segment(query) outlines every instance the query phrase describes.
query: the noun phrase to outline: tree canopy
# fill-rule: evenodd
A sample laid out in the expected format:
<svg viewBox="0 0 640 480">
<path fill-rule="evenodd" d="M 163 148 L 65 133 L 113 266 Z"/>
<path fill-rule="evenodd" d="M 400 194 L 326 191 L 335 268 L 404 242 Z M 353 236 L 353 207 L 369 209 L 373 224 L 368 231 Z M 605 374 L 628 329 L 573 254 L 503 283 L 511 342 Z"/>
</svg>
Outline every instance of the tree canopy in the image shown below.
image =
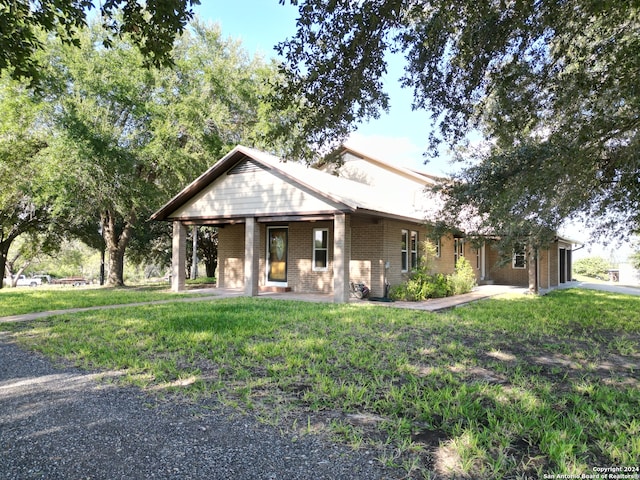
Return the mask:
<svg viewBox="0 0 640 480">
<path fill-rule="evenodd" d="M 223 38 L 218 27 L 196 23 L 180 37 L 174 50 L 175 68 L 146 69 L 140 65 L 140 53 L 125 40 L 120 40 L 109 49 L 99 47 L 106 31 L 98 25 L 80 32 L 78 49 L 52 40 L 47 50 L 49 68 L 44 77 L 47 99 L 52 106 L 55 134 L 43 155 L 56 175 L 51 182 L 55 213 L 69 219 L 77 219 L 73 232 L 88 232 L 83 240 L 90 243 L 92 221 L 94 234 L 101 229 L 109 256 L 109 285 L 123 285 L 124 253 L 135 236 L 144 236 L 149 232 L 144 223 L 155 209 L 238 142 L 260 145 L 261 132 L 269 111 L 260 107 L 268 76 L 275 74 L 274 68 L 245 54 L 240 44 Z"/>
<path fill-rule="evenodd" d="M 316 145 L 341 142 L 359 121 L 374 118 L 388 108 L 388 96 L 384 93 L 381 77 L 386 70 L 386 53 L 404 54 L 406 65 L 401 85 L 414 90 L 414 108 L 429 110 L 433 115 L 429 155 L 437 155 L 443 145 L 454 149 L 461 159 L 472 161 L 443 192 L 449 200 L 445 212 L 475 212 L 478 231 L 491 229 L 495 234 L 505 234 L 515 218 L 522 220 L 519 231 L 526 231 L 537 225 L 546 232 L 557 229 L 565 217 L 583 214 L 601 231 L 624 235 L 640 228 L 640 91 L 637 80 L 640 70 L 640 3 L 636 0 L 612 1 L 575 0 L 520 2 L 461 0 L 397 0 L 365 2 L 303 0 L 291 2 L 300 6 L 296 35 L 277 46 L 286 60 L 283 67 L 288 79 L 275 99 L 284 104 L 292 100 L 299 107 L 297 120 L 310 142 Z M 468 133 L 477 129 L 487 142 L 481 149 L 469 144 Z M 461 222 L 455 216 L 444 219 L 455 225 Z"/>
<path fill-rule="evenodd" d="M 51 220 L 50 204 L 47 195 L 47 174 L 38 160 L 38 154 L 47 147 L 47 138 L 46 123 L 43 118 L 43 104 L 24 86 L 4 76 L 0 76 L 0 271 L 4 278 L 8 257 L 9 248 L 20 235 L 42 233 L 45 237 Z"/>
<path fill-rule="evenodd" d="M 70 1 L 46 0 L 35 2 L 24 0 L 0 0 L 0 73 L 8 68 L 15 79 L 25 78 L 37 83 L 42 67 L 37 53 L 42 50 L 46 43 L 42 33 L 56 34 L 65 43 L 80 46 L 79 33 L 87 24 L 87 17 L 96 5 L 95 0 L 74 0 Z M 103 26 L 108 34 L 103 40 L 103 46 L 111 46 L 114 40 L 127 34 L 145 57 L 147 64 L 158 66 L 171 63 L 171 53 L 175 37 L 183 32 L 187 24 L 193 17 L 192 6 L 200 4 L 199 0 L 156 0 L 144 2 L 137 0 L 106 0 L 97 3 Z"/>
<path fill-rule="evenodd" d="M 279 123 L 280 114 L 269 107 L 264 100 L 277 72 L 274 64 L 249 56 L 238 41 L 224 38 L 218 26 L 194 21 L 178 39 L 172 53 L 173 67 L 146 68 L 142 64 L 142 55 L 127 36 L 112 40 L 111 48 L 103 48 L 103 40 L 111 35 L 97 22 L 76 32 L 77 46 L 50 36 L 41 54 L 40 89 L 32 90 L 26 83 L 11 79 L 7 71 L 0 78 L 0 210 L 0 268 L 4 269 L 8 250 L 17 237 L 31 232 L 42 234 L 53 228 L 68 238 L 78 238 L 91 247 L 107 250 L 109 261 L 108 284 L 122 285 L 126 249 L 135 249 L 135 257 L 139 259 L 153 255 L 150 246 L 159 238 L 171 240 L 165 225 L 149 226 L 146 222 L 152 212 L 239 142 L 265 149 L 270 141 L 270 129 Z"/>
</svg>

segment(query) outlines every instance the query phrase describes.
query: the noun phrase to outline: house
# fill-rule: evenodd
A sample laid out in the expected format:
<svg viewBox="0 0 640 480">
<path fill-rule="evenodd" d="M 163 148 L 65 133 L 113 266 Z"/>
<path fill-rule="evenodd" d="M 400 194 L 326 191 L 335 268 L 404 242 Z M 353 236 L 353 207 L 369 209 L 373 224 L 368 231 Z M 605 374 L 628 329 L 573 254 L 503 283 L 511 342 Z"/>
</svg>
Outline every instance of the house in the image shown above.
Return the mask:
<svg viewBox="0 0 640 480">
<path fill-rule="evenodd" d="M 437 207 L 438 197 L 428 194 L 429 188 L 439 182 L 439 178 L 392 165 L 344 147 L 339 166 L 329 166 L 319 169 L 292 162 L 284 162 L 270 154 L 242 146 L 237 146 L 173 198 L 152 216 L 153 220 L 173 222 L 173 263 L 172 288 L 177 291 L 184 289 L 186 254 L 186 227 L 193 225 L 218 226 L 218 287 L 242 287 L 249 296 L 268 290 L 332 294 L 335 302 L 348 302 L 350 281 L 367 283 L 374 296 L 383 296 L 387 284 L 400 284 L 418 263 L 418 242 L 428 238 L 429 228 L 425 221 L 425 212 Z M 458 258 L 463 255 L 471 261 L 479 282 L 529 285 L 533 277 L 544 290 L 570 280 L 572 242 L 558 237 L 548 250 L 540 252 L 535 268 L 527 263 L 524 252 L 517 252 L 511 265 L 495 268 L 499 256 L 490 246 L 490 240 L 476 249 L 462 237 L 446 236 L 436 241 L 437 256 L 434 267 L 437 272 L 452 273 Z"/>
</svg>

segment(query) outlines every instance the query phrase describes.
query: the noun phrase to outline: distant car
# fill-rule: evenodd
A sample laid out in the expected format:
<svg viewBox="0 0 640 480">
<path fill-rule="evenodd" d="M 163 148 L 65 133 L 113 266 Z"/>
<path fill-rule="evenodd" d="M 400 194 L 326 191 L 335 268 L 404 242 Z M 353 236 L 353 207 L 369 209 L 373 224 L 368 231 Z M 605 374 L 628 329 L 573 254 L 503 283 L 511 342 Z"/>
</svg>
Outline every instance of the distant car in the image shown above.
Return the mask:
<svg viewBox="0 0 640 480">
<path fill-rule="evenodd" d="M 35 287 L 42 284 L 42 280 L 39 278 L 29 278 L 24 275 L 20 275 L 16 281 L 16 287 L 20 286 L 24 286 Z M 5 278 L 4 280 L 5 284 L 11 286 L 12 284 L 12 278 Z"/>
</svg>

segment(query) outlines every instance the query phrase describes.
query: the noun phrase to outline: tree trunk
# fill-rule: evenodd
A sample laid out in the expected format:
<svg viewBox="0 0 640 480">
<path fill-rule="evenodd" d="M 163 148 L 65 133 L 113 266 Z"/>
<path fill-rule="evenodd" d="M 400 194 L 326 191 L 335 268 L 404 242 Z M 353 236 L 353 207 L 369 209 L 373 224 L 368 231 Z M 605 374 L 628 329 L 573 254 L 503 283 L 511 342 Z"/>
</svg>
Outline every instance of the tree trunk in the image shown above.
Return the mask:
<svg viewBox="0 0 640 480">
<path fill-rule="evenodd" d="M 211 278 L 215 277 L 216 273 L 217 263 L 217 259 L 205 263 L 206 271 L 206 276 L 210 278 Z"/>
<path fill-rule="evenodd" d="M 218 239 L 217 235 L 218 233 L 216 228 L 212 227 L 201 227 L 199 230 L 199 248 L 206 270 L 206 277 L 215 278 L 218 260 L 217 251 Z"/>
<path fill-rule="evenodd" d="M 0 281 L 0 290 L 4 285 L 4 280 L 6 273 L 6 266 L 8 251 L 10 245 L 6 242 L 0 242 L 0 271 L 2 274 L 2 281 Z"/>
<path fill-rule="evenodd" d="M 8 260 L 8 253 L 12 243 L 17 237 L 17 233 L 13 233 L 0 242 L 0 271 L 2 274 L 2 281 L 0 281 L 0 290 L 4 285 L 4 280 L 6 274 L 10 276 L 7 278 L 11 278 L 11 271 L 7 268 L 9 267 Z M 14 286 L 13 284 L 8 286 Z"/>
<path fill-rule="evenodd" d="M 109 259 L 108 266 L 109 264 L 107 283 L 108 286 L 124 286 L 124 249 L 121 250 L 117 248 L 115 249 L 109 249 Z"/>
<path fill-rule="evenodd" d="M 103 226 L 103 233 L 107 251 L 109 255 L 109 271 L 107 281 L 107 286 L 124 286 L 124 259 L 126 248 L 130 240 L 133 223 L 135 219 L 135 212 L 130 212 L 128 219 L 124 221 L 122 226 L 118 228 L 113 212 L 107 210 L 102 214 L 101 219 Z"/>
</svg>

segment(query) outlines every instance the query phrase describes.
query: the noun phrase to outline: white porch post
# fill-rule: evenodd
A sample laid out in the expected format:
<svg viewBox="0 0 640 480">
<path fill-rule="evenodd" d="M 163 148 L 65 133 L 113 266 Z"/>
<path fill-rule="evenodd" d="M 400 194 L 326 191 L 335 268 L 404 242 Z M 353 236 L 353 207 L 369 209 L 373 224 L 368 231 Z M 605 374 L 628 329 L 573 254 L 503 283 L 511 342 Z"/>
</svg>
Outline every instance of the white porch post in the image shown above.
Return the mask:
<svg viewBox="0 0 640 480">
<path fill-rule="evenodd" d="M 527 263 L 528 277 L 529 291 L 533 293 L 537 294 L 539 293 L 538 272 L 538 252 L 537 248 L 531 247 L 527 247 Z"/>
<path fill-rule="evenodd" d="M 349 293 L 350 289 L 349 282 L 349 269 L 351 257 L 351 230 L 349 218 L 345 213 L 337 213 L 334 217 L 333 254 L 333 263 L 334 303 L 345 303 L 349 301 Z"/>
<path fill-rule="evenodd" d="M 485 281 L 486 277 L 486 242 L 483 242 L 481 247 L 481 280 Z"/>
<path fill-rule="evenodd" d="M 247 217 L 245 225 L 245 254 L 244 265 L 245 287 L 245 294 L 248 296 L 257 296 L 259 292 L 259 247 L 260 243 L 259 226 L 254 217 Z"/>
<path fill-rule="evenodd" d="M 177 292 L 183 291 L 185 288 L 186 264 L 186 227 L 179 221 L 174 221 L 173 224 L 172 251 L 172 260 L 171 287 L 172 291 Z"/>
</svg>

